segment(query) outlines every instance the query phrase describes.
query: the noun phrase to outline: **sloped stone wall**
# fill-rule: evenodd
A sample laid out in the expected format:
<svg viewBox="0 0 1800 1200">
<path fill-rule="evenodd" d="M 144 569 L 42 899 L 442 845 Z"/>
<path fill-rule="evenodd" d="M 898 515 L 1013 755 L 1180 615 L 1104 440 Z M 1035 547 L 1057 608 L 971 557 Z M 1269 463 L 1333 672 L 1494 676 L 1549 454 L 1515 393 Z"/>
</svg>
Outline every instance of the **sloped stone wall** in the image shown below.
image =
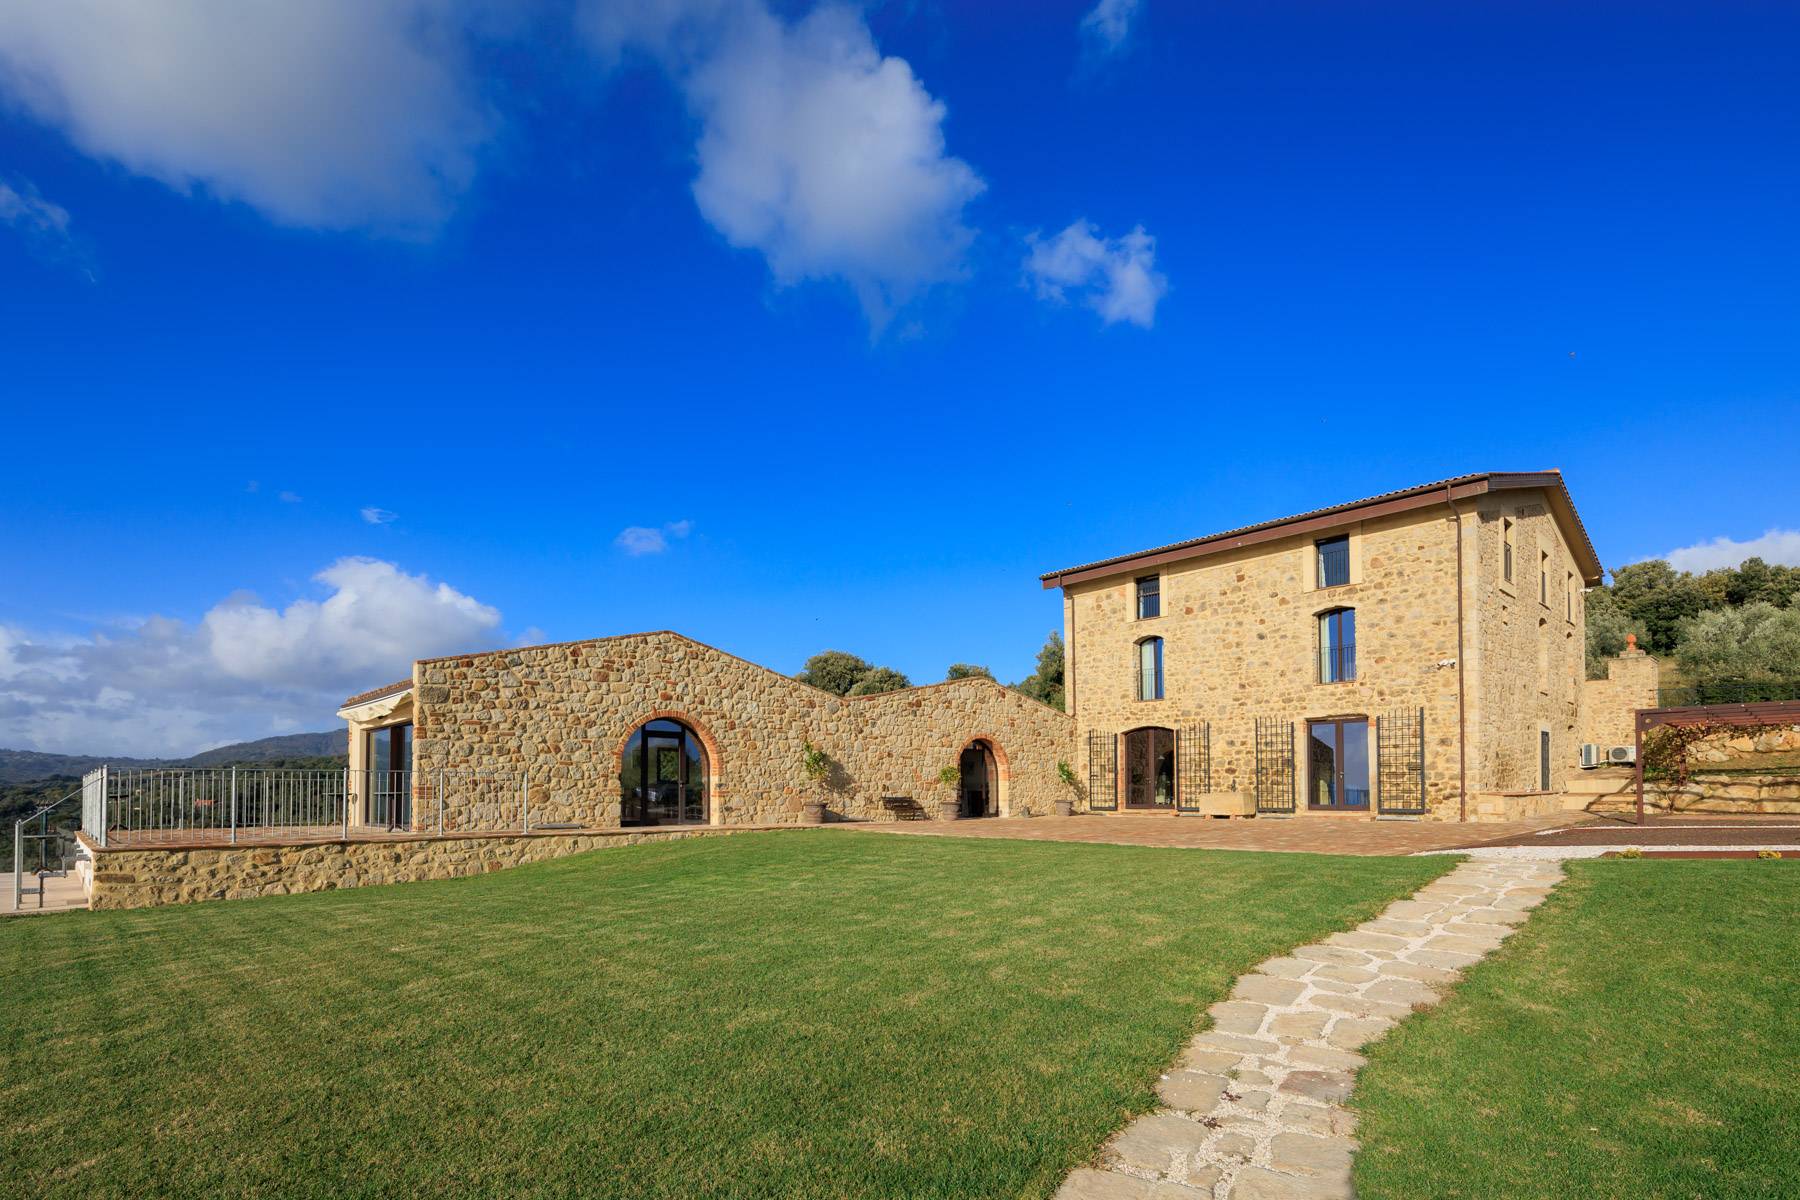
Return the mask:
<svg viewBox="0 0 1800 1200">
<path fill-rule="evenodd" d="M 797 823 L 807 799 L 823 799 L 833 819 L 894 820 L 882 797 L 908 797 L 929 811 L 952 792 L 935 778 L 975 738 L 992 744 L 999 769 L 998 801 L 1002 817 L 1047 812 L 1067 790 L 1057 778 L 1055 763 L 1072 755 L 1072 724 L 1067 716 L 987 680 L 970 679 L 866 697 L 840 698 L 674 633 L 661 632 L 422 661 L 415 665 L 415 771 L 487 769 L 529 776 L 532 820 L 614 828 L 621 820 L 620 756 L 631 734 L 650 719 L 672 718 L 693 728 L 708 752 L 710 815 L 715 825 Z M 823 790 L 812 788 L 800 772 L 802 745 L 808 739 L 825 750 L 833 769 Z"/>
</svg>

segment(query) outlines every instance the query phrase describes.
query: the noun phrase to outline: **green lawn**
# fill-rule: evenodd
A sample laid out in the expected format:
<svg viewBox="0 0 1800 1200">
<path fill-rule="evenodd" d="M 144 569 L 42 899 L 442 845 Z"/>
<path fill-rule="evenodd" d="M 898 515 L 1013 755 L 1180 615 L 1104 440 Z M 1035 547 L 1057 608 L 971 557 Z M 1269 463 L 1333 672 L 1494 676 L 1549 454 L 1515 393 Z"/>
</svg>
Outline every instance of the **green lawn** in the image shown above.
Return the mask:
<svg viewBox="0 0 1800 1200">
<path fill-rule="evenodd" d="M 1449 859 L 1346 858 L 807 832 L 756 834 L 605 851 L 471 879 L 151 910 L 13 919 L 0 924 L 0 1157 L 6 1186 L 65 1196 L 617 1195 L 622 1196 L 1044 1196 L 1129 1116 L 1154 1104 L 1149 1086 L 1235 976 L 1265 957 L 1364 919 L 1452 865 Z"/>
<path fill-rule="evenodd" d="M 1373 1200 L 1572 1197 L 1593 1198 L 1789 1197 L 1800 1193 L 1800 868 L 1791 862 L 1614 860 L 1571 863 L 1570 878 L 1495 957 L 1479 965 L 1441 1007 L 1405 1022 L 1372 1049 L 1353 1102 L 1363 1115 L 1356 1171 L 1358 1195 Z"/>
</svg>

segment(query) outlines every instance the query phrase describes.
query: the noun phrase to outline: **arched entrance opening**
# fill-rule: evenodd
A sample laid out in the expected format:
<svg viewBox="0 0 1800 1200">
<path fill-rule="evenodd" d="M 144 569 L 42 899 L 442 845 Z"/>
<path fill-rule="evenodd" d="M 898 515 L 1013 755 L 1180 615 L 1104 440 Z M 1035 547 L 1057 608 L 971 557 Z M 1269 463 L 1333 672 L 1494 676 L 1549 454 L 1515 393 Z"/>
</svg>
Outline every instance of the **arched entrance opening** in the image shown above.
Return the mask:
<svg viewBox="0 0 1800 1200">
<path fill-rule="evenodd" d="M 959 758 L 959 815 L 964 818 L 984 817 L 999 815 L 999 773 L 992 746 L 984 739 L 975 739 L 963 750 Z"/>
<path fill-rule="evenodd" d="M 1123 734 L 1120 773 L 1126 808 L 1141 810 L 1173 810 L 1176 799 L 1175 738 L 1173 730 L 1160 727 L 1143 727 Z"/>
<path fill-rule="evenodd" d="M 700 736 L 682 721 L 660 717 L 637 728 L 626 743 L 620 757 L 621 824 L 627 826 L 664 825 L 704 825 L 710 821 L 709 785 L 711 765 Z"/>
</svg>

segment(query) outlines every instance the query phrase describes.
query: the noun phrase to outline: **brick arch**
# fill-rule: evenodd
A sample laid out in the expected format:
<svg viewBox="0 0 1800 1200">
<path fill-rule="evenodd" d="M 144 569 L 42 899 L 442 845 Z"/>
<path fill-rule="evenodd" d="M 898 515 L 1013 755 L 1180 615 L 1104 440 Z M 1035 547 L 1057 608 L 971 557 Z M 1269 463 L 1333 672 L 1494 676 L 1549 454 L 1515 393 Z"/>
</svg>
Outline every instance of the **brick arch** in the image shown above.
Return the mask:
<svg viewBox="0 0 1800 1200">
<path fill-rule="evenodd" d="M 1000 740 L 988 733 L 977 733 L 967 738 L 958 749 L 957 756 L 959 763 L 962 754 L 979 741 L 985 743 L 993 757 L 995 768 L 995 810 L 998 817 L 1012 816 L 1010 809 L 1011 797 L 1010 793 L 1011 775 L 1010 761 Z"/>
<path fill-rule="evenodd" d="M 700 742 L 705 754 L 707 772 L 708 825 L 721 825 L 724 796 L 721 783 L 723 758 L 716 738 L 707 726 L 689 713 L 677 710 L 657 709 L 634 718 L 624 734 L 615 743 L 612 778 L 616 781 L 623 768 L 623 757 L 632 737 L 648 723 L 658 720 L 668 720 L 680 722 L 690 730 Z"/>
</svg>

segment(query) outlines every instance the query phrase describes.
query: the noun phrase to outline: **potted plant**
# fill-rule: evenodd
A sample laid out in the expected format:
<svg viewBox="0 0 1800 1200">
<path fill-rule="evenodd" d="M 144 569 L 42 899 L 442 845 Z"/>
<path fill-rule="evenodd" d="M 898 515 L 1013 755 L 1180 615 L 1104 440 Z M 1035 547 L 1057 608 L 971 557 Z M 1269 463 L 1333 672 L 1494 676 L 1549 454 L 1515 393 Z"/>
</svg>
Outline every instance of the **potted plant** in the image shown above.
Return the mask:
<svg viewBox="0 0 1800 1200">
<path fill-rule="evenodd" d="M 1066 760 L 1059 760 L 1056 765 L 1057 776 L 1069 790 L 1069 795 L 1056 798 L 1053 803 L 1055 816 L 1066 817 L 1073 815 L 1074 794 L 1078 791 L 1078 782 L 1074 771 Z"/>
<path fill-rule="evenodd" d="M 830 761 L 823 750 L 807 739 L 803 744 L 801 759 L 802 772 L 813 791 L 802 803 L 802 823 L 812 825 L 823 824 L 825 817 L 826 806 L 822 796 L 818 795 L 830 773 Z"/>
<path fill-rule="evenodd" d="M 948 764 L 939 770 L 937 781 L 951 790 L 948 798 L 940 800 L 940 818 L 947 821 L 959 819 L 960 813 L 960 800 L 956 792 L 961 780 L 960 768 L 954 764 Z"/>
</svg>

